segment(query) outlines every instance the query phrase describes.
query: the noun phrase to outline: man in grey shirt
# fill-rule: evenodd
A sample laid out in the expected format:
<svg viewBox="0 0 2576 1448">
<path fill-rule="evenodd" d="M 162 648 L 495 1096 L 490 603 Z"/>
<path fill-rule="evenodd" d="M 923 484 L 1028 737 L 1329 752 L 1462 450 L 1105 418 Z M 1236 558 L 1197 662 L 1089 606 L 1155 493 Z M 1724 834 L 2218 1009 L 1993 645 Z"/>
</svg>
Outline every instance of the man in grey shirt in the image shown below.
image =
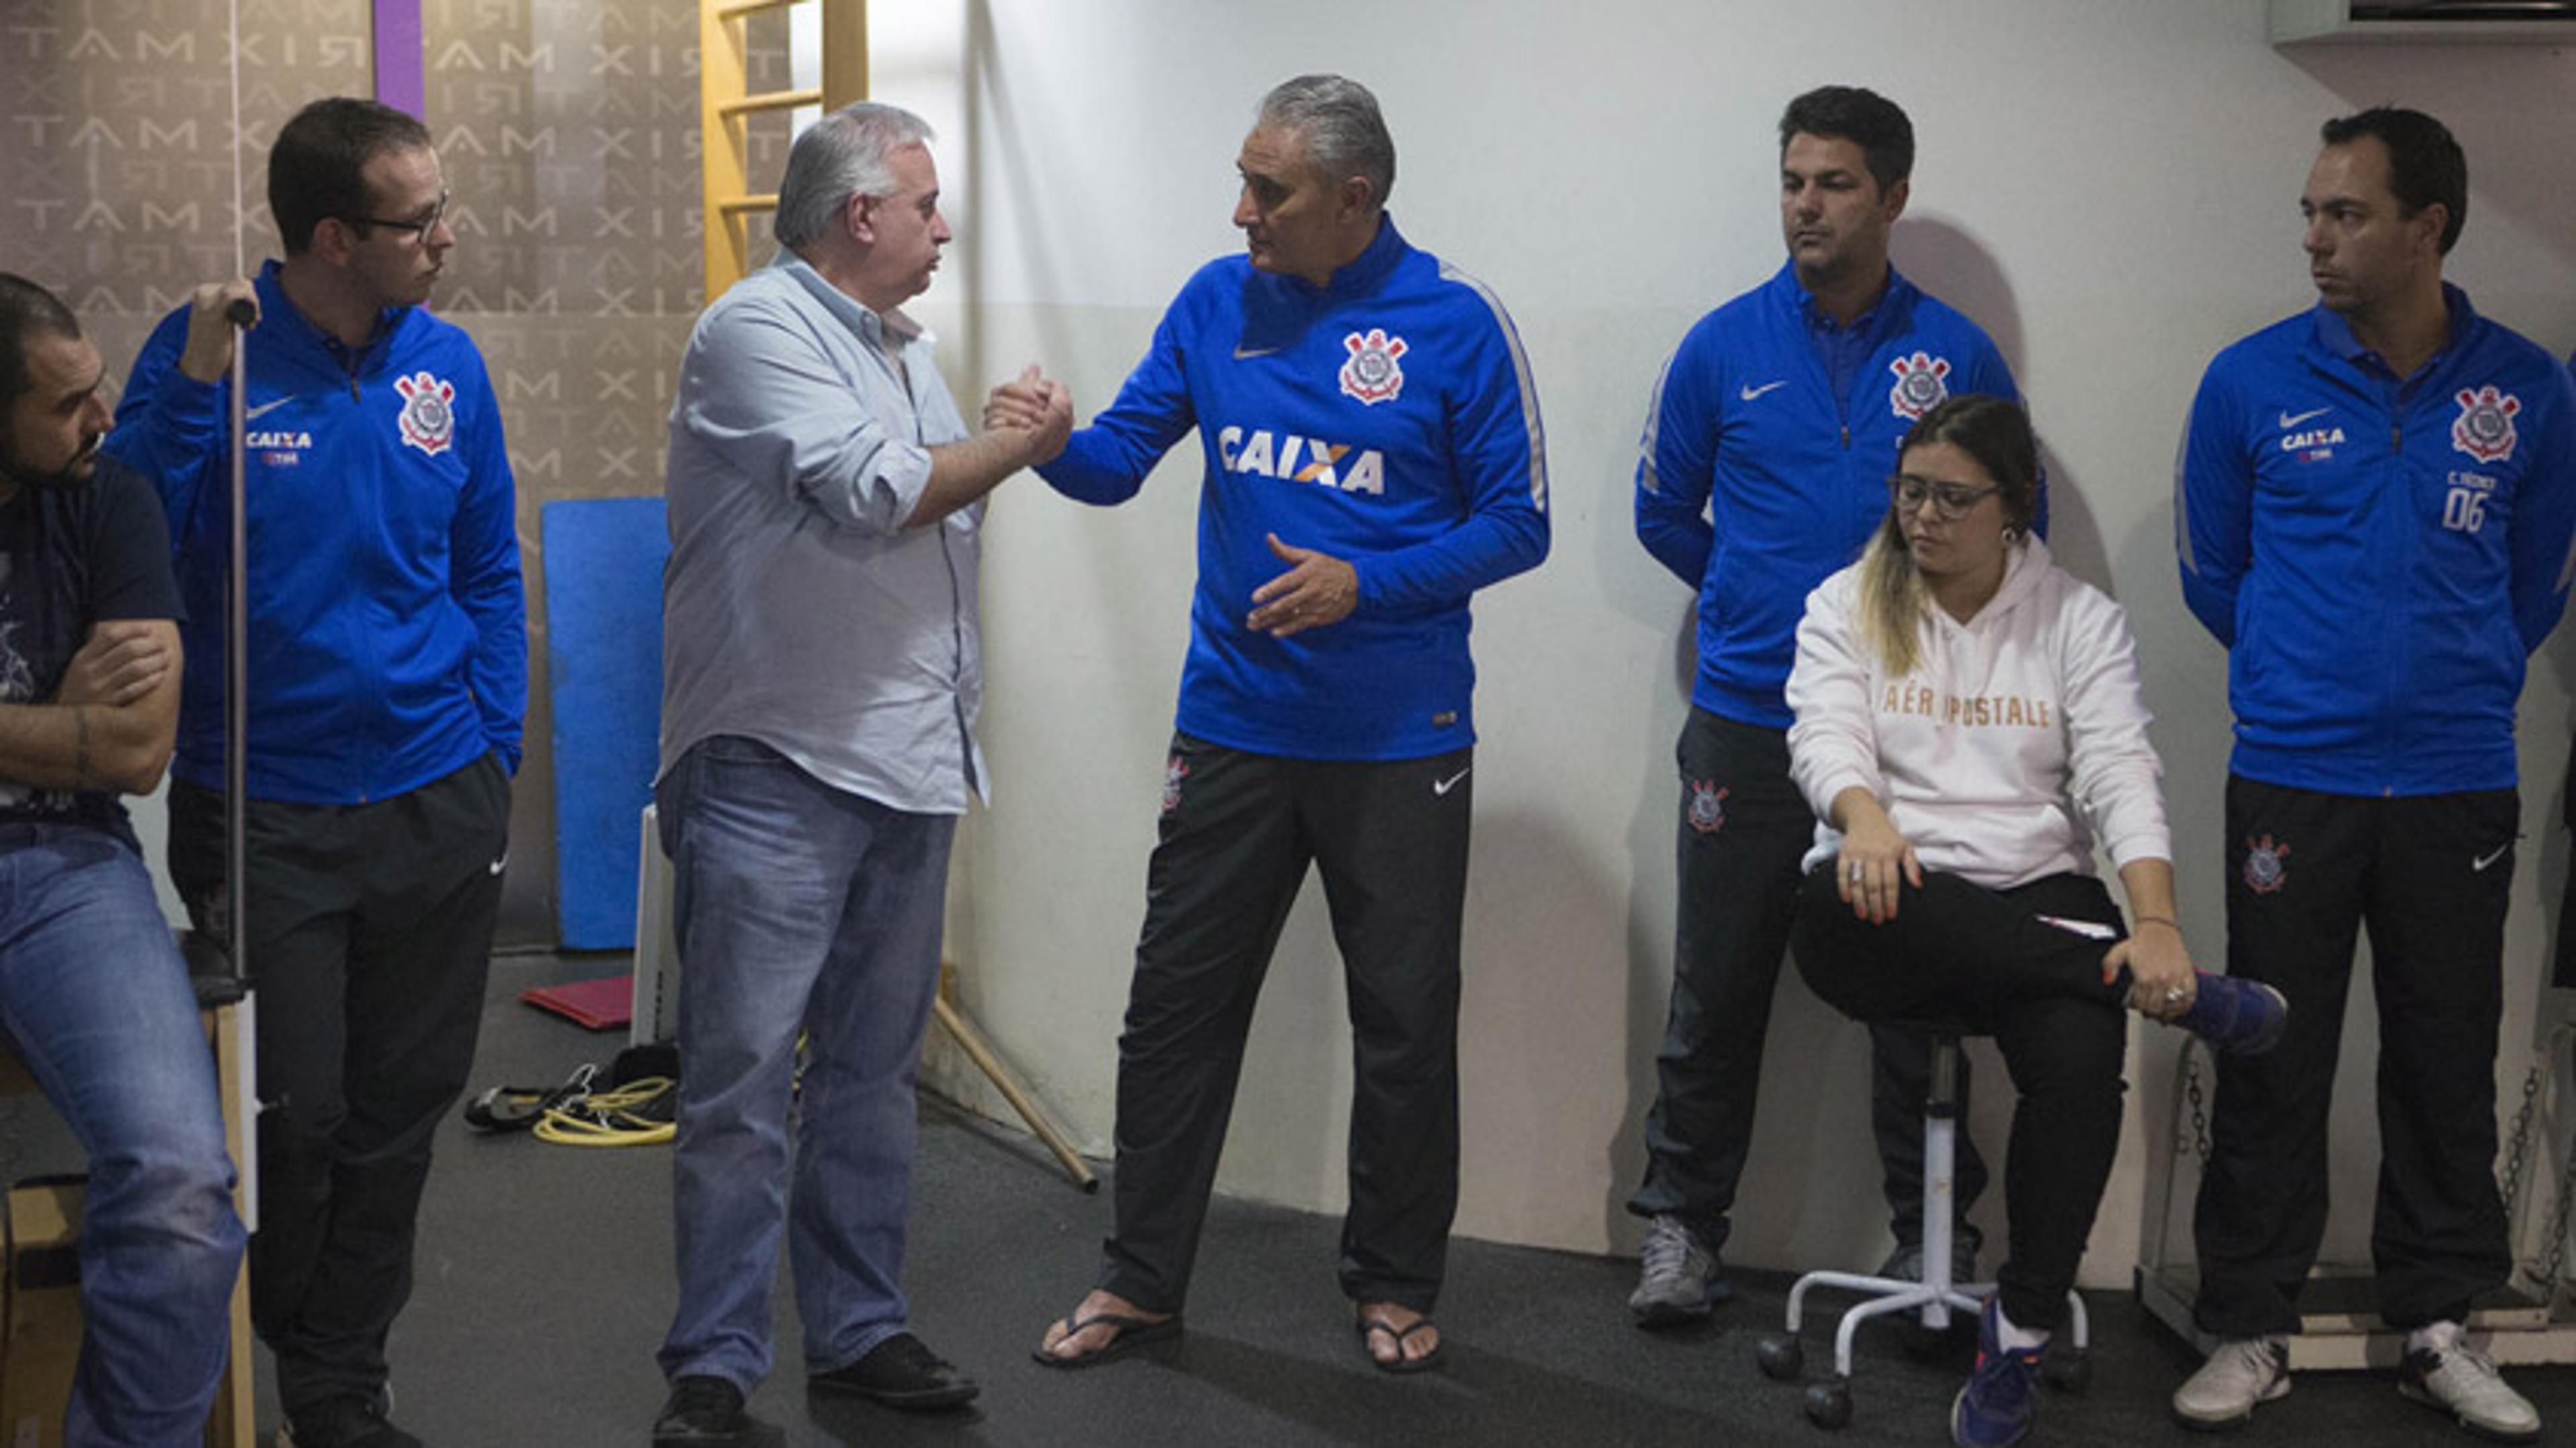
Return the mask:
<svg viewBox="0 0 2576 1448">
<path fill-rule="evenodd" d="M 966 1403 L 977 1386 L 910 1335 L 901 1287 L 918 1054 L 937 979 L 946 867 L 956 819 L 986 783 L 972 731 L 981 689 L 975 601 L 983 496 L 1014 471 L 1054 457 L 1070 429 L 1070 398 L 1033 371 L 1020 380 L 1022 399 L 971 436 L 934 367 L 930 338 L 897 307 L 927 288 L 949 234 L 924 122 L 893 106 L 860 103 L 823 118 L 792 147 L 775 224 L 781 255 L 706 309 L 685 356 L 671 426 L 666 490 L 674 548 L 666 576 L 662 773 L 655 787 L 662 845 L 674 865 L 682 1072 L 674 1199 L 680 1303 L 658 1359 L 673 1391 L 653 1429 L 656 1447 L 776 1444 L 780 1431 L 743 1410 L 773 1361 L 769 1290 L 785 1228 L 811 1386 L 922 1410 Z M 785 1131 L 799 1027 L 809 1041 L 793 1170 Z"/>
</svg>

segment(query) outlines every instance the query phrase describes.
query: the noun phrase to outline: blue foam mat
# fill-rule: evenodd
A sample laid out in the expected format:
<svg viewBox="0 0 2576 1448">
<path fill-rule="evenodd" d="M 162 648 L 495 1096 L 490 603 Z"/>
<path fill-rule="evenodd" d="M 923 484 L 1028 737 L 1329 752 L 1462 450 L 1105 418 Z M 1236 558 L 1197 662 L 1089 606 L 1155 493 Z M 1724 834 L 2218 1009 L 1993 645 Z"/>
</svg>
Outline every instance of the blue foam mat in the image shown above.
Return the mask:
<svg viewBox="0 0 2576 1448">
<path fill-rule="evenodd" d="M 661 672 L 661 580 L 670 545 L 661 497 L 552 501 L 541 508 L 555 795 L 555 853 L 559 935 L 563 949 L 632 949 L 639 870 L 638 816 L 649 800 L 657 763 Z"/>
</svg>

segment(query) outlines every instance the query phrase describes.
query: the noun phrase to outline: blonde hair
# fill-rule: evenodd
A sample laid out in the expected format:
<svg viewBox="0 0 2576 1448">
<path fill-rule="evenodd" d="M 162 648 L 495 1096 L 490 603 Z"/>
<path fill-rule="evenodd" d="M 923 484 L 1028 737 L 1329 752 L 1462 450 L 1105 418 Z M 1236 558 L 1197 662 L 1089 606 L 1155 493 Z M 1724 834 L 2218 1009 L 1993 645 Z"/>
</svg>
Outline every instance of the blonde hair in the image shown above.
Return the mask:
<svg viewBox="0 0 2576 1448">
<path fill-rule="evenodd" d="M 1964 450 L 1996 484 L 2009 527 L 2026 532 L 2036 512 L 2039 484 L 2038 449 L 2026 414 L 2018 403 L 1992 395 L 1966 394 L 1949 397 L 1922 416 L 1900 446 L 1898 464 L 1915 447 L 1946 443 Z M 1916 565 L 1891 495 L 1888 511 L 1869 541 L 1858 567 L 1860 633 L 1864 644 L 1878 655 L 1892 678 L 1911 674 L 1920 662 L 1919 623 L 1927 607 L 1928 589 Z"/>
</svg>

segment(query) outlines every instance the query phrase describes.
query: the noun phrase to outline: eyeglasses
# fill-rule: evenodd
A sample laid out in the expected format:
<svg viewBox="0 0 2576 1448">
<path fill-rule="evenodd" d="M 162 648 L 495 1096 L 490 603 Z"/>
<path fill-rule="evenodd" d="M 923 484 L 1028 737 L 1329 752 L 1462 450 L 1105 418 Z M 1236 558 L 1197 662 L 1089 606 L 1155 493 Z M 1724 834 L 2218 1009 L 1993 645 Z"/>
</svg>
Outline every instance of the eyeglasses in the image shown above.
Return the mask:
<svg viewBox="0 0 2576 1448">
<path fill-rule="evenodd" d="M 2001 491 L 2000 485 L 1975 487 L 1908 474 L 1898 474 L 1888 480 L 1895 507 L 1900 511 L 1918 510 L 1928 502 L 1938 517 L 1954 519 L 1962 516 L 1984 499 Z"/>
<path fill-rule="evenodd" d="M 344 219 L 355 225 L 382 227 L 412 234 L 417 238 L 424 238 L 440 224 L 448 207 L 450 196 L 449 192 L 443 190 L 436 204 L 425 218 L 409 220 L 395 220 L 361 216 Z"/>
</svg>

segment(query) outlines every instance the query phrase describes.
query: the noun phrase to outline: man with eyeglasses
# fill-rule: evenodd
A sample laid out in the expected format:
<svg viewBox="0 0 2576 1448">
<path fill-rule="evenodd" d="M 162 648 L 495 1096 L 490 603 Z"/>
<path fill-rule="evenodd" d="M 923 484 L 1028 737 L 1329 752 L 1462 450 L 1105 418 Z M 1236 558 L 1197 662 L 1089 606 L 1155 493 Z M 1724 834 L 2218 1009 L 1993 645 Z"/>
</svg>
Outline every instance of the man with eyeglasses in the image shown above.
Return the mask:
<svg viewBox="0 0 2576 1448">
<path fill-rule="evenodd" d="M 2224 794 L 2229 972 L 2273 984 L 2290 1002 L 2290 1028 L 2275 1054 L 2221 1063 L 2194 1226 L 2200 1277 L 2193 1318 L 2219 1345 L 2172 1400 L 2186 1426 L 2229 1429 L 2289 1391 L 2289 1335 L 2301 1329 L 2298 1300 L 2326 1232 L 2330 1102 L 2359 934 L 2366 921 L 2378 1018 L 2378 1176 L 2371 1245 L 2379 1316 L 2406 1337 L 2397 1386 L 2489 1439 L 2537 1441 L 2541 1418 L 2464 1332 L 2474 1300 L 2509 1279 L 2509 1223 L 2493 1177 L 2498 1140 L 2494 1071 L 2503 1009 L 2505 931 L 2520 832 L 2515 722 L 2528 657 L 2562 616 L 2576 526 L 2576 386 L 2553 355 L 2481 314 L 2442 276 L 2470 197 L 2464 150 L 2436 118 L 2385 106 L 2327 122 L 2299 204 L 2316 305 L 2232 344 L 2208 365 L 2190 413 L 2177 479 L 2177 536 L 2185 603 L 2227 651 L 2235 740 Z"/>
<path fill-rule="evenodd" d="M 468 336 L 421 308 L 454 242 L 439 159 L 418 120 L 371 101 L 335 98 L 309 104 L 282 128 L 270 157 L 267 191 L 286 251 L 253 281 L 206 286 L 158 327 L 133 368 L 107 448 L 154 480 L 169 518 L 184 605 L 185 684 L 171 794 L 170 872 L 199 928 L 217 932 L 233 894 L 223 876 L 223 700 L 231 305 L 248 299 L 258 310 L 248 358 L 249 659 L 247 941 L 259 990 L 260 1222 L 251 1248 L 253 1321 L 271 1349 L 294 1448 L 398 1448 L 418 1440 L 387 1422 L 385 1336 L 410 1291 L 415 1219 L 436 1125 L 462 1090 L 474 1049 L 507 842 L 511 776 L 519 762 L 527 661 L 513 481 L 487 369 Z"/>
<path fill-rule="evenodd" d="M 1628 1209 L 1649 1222 L 1630 1313 L 1645 1328 L 1689 1323 L 1731 1295 L 1719 1259 L 1750 1142 L 1768 1018 L 1815 819 L 1790 778 L 1784 686 L 1807 593 L 1853 559 L 1886 512 L 1898 446 L 1914 421 L 1954 391 L 2018 397 L 2004 360 L 1977 325 L 1917 289 L 1888 264 L 1889 231 L 1908 203 L 1914 142 L 1910 121 L 1897 105 L 1865 89 L 1829 85 L 1793 99 L 1780 121 L 1781 223 L 1790 258 L 1771 280 L 1707 314 L 1687 335 L 1658 382 L 1647 416 L 1635 489 L 1635 529 L 1648 552 L 1698 592 L 1698 667 L 1679 747 L 1678 892 L 1671 1008 L 1658 1060 L 1658 1096 L 1645 1125 L 1648 1167 Z M 1921 1035 L 1875 1025 L 1873 1116 L 1897 1248 L 1884 1273 L 1919 1277 L 1923 1177 L 1921 1123 L 1931 1052 Z M 1972 1276 L 1977 1237 L 1964 1218 L 1987 1178 L 1982 1160 L 1963 1134 L 1957 1160 L 1955 1277 Z"/>
</svg>

